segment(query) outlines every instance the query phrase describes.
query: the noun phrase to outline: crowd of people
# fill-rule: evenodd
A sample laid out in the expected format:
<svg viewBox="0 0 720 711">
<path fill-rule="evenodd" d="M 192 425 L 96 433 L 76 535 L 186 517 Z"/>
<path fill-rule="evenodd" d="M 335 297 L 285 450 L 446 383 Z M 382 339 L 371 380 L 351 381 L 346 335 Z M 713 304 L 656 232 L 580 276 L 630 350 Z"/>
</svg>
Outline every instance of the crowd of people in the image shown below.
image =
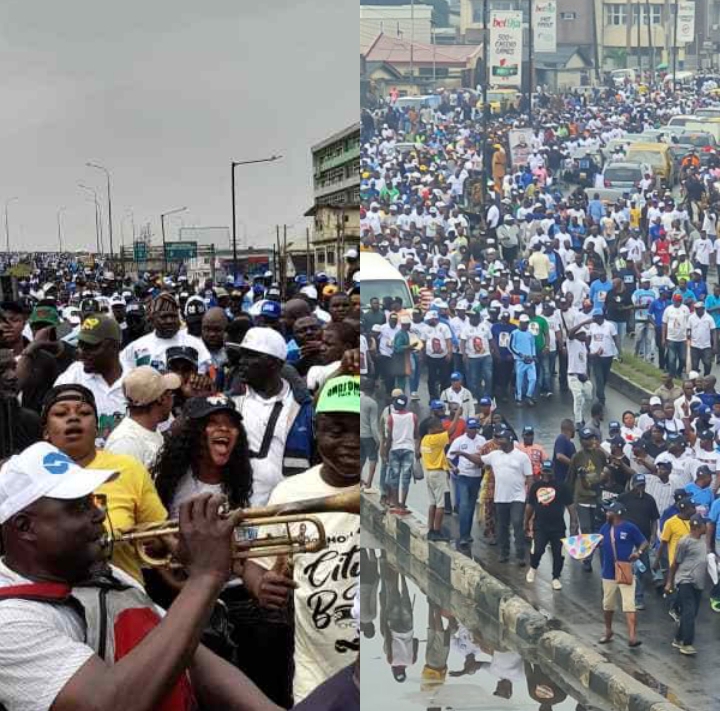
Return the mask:
<svg viewBox="0 0 720 711">
<path fill-rule="evenodd" d="M 712 371 L 719 356 L 720 284 L 708 282 L 720 268 L 718 226 L 720 156 L 712 148 L 701 160 L 685 160 L 678 185 L 649 172 L 617 200 L 603 201 L 593 187 L 599 168 L 590 157 L 614 140 L 664 126 L 673 115 L 688 114 L 714 103 L 706 81 L 673 91 L 667 83 L 650 89 L 629 84 L 536 97 L 532 124 L 520 109 L 482 119 L 472 92 L 443 90 L 439 102 L 419 109 L 398 108 L 392 100 L 362 114 L 361 185 L 361 253 L 380 254 L 395 268 L 409 289 L 363 302 L 361 345 L 361 444 L 364 486 L 376 489 L 392 515 L 405 516 L 411 482 L 424 480 L 428 494 L 428 540 L 454 539 L 459 550 L 469 552 L 479 529 L 488 544 L 498 546 L 500 563 L 509 562 L 513 538 L 516 563 L 527 569 L 527 584 L 533 584 L 544 550 L 552 549 L 552 589 L 562 590 L 563 539 L 569 534 L 599 534 L 605 632 L 600 641 L 610 643 L 618 593 L 628 622 L 628 644 L 638 647 L 637 612 L 645 606 L 644 590 L 652 583 L 664 594 L 676 627 L 673 644 L 684 655 L 694 655 L 694 621 L 705 582 L 706 554 L 715 552 L 720 506 L 716 496 L 720 481 L 720 398 Z M 657 382 L 654 396 L 640 403 L 640 411 L 607 412 L 607 386 L 615 363 Z M 555 443 L 537 443 L 532 425 L 515 432 L 510 409 L 529 407 L 542 419 L 545 402 L 566 391 L 573 402 Z M 578 186 L 568 164 L 579 151 L 589 157 L 580 169 L 591 172 L 588 190 Z M 522 160 L 510 139 L 519 128 L 527 138 Z M 714 576 L 710 606 L 720 613 L 720 586 Z M 459 519 L 450 537 L 444 519 L 456 513 Z M 581 564 L 591 574 L 592 556 Z"/>
<path fill-rule="evenodd" d="M 360 287 L 357 254 L 348 253 L 345 288 L 321 272 L 280 286 L 269 275 L 194 284 L 184 276 L 148 273 L 120 278 L 101 263 L 86 269 L 68 255 L 24 257 L 29 273 L 0 304 L 0 519 L 3 553 L 0 563 L 0 708 L 14 711 L 80 709 L 359 709 L 358 616 L 359 549 Z M 302 509 L 304 501 L 340 496 L 343 503 L 310 513 L 324 525 L 324 547 L 305 520 L 255 526 L 252 510 Z M 179 532 L 137 545 L 122 535 L 173 520 Z M 295 538 L 293 552 L 260 542 L 269 534 Z"/>
</svg>

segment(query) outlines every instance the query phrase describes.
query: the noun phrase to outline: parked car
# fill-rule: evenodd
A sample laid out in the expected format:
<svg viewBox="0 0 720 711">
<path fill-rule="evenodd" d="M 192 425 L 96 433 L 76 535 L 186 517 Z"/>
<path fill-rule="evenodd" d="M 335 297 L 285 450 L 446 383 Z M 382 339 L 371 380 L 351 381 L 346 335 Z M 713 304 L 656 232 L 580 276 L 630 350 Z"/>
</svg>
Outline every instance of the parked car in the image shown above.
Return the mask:
<svg viewBox="0 0 720 711">
<path fill-rule="evenodd" d="M 634 190 L 647 172 L 652 175 L 652 168 L 647 164 L 632 162 L 611 162 L 604 167 L 603 174 L 603 182 L 605 188 L 615 188 L 624 192 Z"/>
</svg>

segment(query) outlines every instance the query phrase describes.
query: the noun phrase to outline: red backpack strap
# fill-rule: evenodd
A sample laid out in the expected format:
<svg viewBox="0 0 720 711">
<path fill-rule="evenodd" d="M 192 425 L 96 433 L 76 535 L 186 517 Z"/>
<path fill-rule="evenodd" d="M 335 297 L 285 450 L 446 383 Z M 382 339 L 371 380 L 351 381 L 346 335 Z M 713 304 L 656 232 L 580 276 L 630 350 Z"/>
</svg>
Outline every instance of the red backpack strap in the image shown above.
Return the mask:
<svg viewBox="0 0 720 711">
<path fill-rule="evenodd" d="M 69 600 L 72 591 L 71 587 L 63 583 L 44 582 L 42 583 L 32 583 L 22 584 L 0 588 L 0 600 L 7 599 L 20 599 L 44 601 L 61 603 Z"/>
</svg>

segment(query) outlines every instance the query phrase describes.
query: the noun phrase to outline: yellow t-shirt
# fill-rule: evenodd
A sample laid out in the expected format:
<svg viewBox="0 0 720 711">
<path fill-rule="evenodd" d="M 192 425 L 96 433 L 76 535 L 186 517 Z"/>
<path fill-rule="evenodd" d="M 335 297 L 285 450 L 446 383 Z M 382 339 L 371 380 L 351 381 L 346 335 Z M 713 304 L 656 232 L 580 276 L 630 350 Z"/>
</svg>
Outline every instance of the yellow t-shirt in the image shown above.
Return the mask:
<svg viewBox="0 0 720 711">
<path fill-rule="evenodd" d="M 166 520 L 167 512 L 159 497 L 154 484 L 147 469 L 134 457 L 98 450 L 94 459 L 86 468 L 113 470 L 118 472 L 117 478 L 104 484 L 94 494 L 100 497 L 106 508 L 107 514 L 104 527 L 110 532 L 130 528 L 138 524 Z M 111 562 L 142 583 L 141 563 L 134 546 L 127 544 L 115 544 Z"/>
<path fill-rule="evenodd" d="M 664 524 L 662 529 L 661 540 L 668 544 L 668 558 L 670 566 L 674 562 L 676 549 L 678 541 L 683 537 L 689 534 L 690 530 L 690 521 L 681 519 L 676 515 L 668 519 Z"/>
<path fill-rule="evenodd" d="M 445 452 L 445 448 L 449 443 L 449 436 L 446 430 L 444 432 L 433 434 L 428 434 L 423 437 L 421 443 L 421 453 L 423 465 L 426 470 L 447 470 L 448 468 Z"/>
</svg>

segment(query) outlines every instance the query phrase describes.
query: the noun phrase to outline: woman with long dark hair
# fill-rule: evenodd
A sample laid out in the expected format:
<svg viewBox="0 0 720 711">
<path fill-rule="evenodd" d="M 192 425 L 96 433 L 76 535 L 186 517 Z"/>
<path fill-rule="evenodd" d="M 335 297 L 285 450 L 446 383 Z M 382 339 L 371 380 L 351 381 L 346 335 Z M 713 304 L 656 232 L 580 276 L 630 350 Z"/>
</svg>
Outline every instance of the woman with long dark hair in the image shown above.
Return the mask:
<svg viewBox="0 0 720 711">
<path fill-rule="evenodd" d="M 244 507 L 248 505 L 252 487 L 252 473 L 250 465 L 246 432 L 242 424 L 242 419 L 232 400 L 222 395 L 191 398 L 185 405 L 182 424 L 165 443 L 152 470 L 158 492 L 171 517 L 175 517 L 180 505 L 185 501 L 205 492 L 226 494 L 231 508 Z"/>
</svg>

